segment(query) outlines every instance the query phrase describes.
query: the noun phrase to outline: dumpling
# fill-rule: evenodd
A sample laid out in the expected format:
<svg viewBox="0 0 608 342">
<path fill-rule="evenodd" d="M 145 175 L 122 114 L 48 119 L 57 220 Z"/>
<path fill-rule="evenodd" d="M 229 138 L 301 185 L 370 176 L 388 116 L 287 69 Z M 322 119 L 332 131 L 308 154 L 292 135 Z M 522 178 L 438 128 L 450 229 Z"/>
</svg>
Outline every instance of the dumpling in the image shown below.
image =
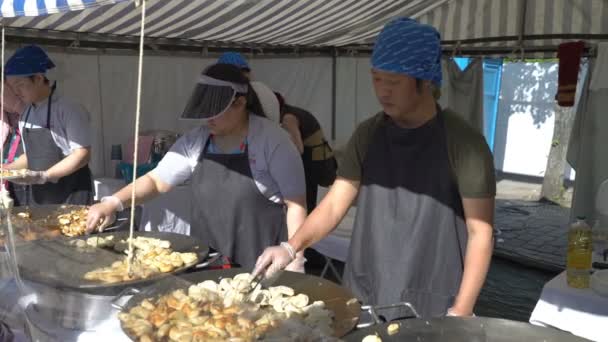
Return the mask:
<svg viewBox="0 0 608 342">
<path fill-rule="evenodd" d="M 197 286 L 203 289 L 216 293 L 218 293 L 220 289 L 219 290 L 219 285 L 215 281 L 209 280 L 199 283 Z"/>
<path fill-rule="evenodd" d="M 267 306 L 269 301 L 269 294 L 267 290 L 261 290 L 261 288 L 260 287 L 256 287 L 251 293 L 249 296 L 249 300 L 254 303 L 259 305 L 260 306 Z"/>
<path fill-rule="evenodd" d="M 286 307 L 289 303 L 288 299 L 278 296 L 276 297 L 272 297 L 269 302 L 269 305 L 271 305 L 275 311 L 280 312 L 284 312 Z"/>
<path fill-rule="evenodd" d="M 241 293 L 246 292 L 251 288 L 251 282 L 247 279 L 236 279 L 236 278 L 232 280 L 231 285 L 233 289 L 237 292 Z"/>
<path fill-rule="evenodd" d="M 297 295 L 289 298 L 289 304 L 290 304 L 297 308 L 303 308 L 307 306 L 309 302 L 309 297 L 304 294 L 299 294 Z"/>
<path fill-rule="evenodd" d="M 239 274 L 238 274 L 232 279 L 237 280 L 244 280 L 250 282 L 253 280 L 253 276 L 249 273 L 241 273 Z"/>
<path fill-rule="evenodd" d="M 382 342 L 382 339 L 377 335 L 368 335 L 361 341 L 364 342 Z"/>
<path fill-rule="evenodd" d="M 180 253 L 180 256 L 184 264 L 191 264 L 197 261 L 198 258 L 196 254 L 194 253 L 188 252 L 190 253 Z"/>
<path fill-rule="evenodd" d="M 224 278 L 220 280 L 219 287 L 219 292 L 224 293 L 231 291 L 233 291 L 232 282 L 232 278 Z"/>
<path fill-rule="evenodd" d="M 283 295 L 288 296 L 293 296 L 295 293 L 293 289 L 289 287 L 285 286 L 278 286 L 274 287 L 270 287 L 269 289 L 271 297 L 275 297 Z"/>
</svg>

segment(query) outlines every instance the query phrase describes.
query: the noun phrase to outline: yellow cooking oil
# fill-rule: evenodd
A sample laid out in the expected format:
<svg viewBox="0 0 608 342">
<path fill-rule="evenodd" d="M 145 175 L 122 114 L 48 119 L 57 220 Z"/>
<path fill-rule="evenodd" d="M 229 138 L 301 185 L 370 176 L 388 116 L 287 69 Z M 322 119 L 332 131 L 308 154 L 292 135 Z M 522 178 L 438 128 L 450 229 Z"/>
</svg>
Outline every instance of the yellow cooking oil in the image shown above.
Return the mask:
<svg viewBox="0 0 608 342">
<path fill-rule="evenodd" d="M 589 288 L 590 274 L 592 262 L 592 232 L 590 227 L 585 221 L 585 217 L 577 217 L 576 221 L 571 225 L 568 234 L 567 267 L 567 282 L 570 287 L 577 288 Z"/>
</svg>

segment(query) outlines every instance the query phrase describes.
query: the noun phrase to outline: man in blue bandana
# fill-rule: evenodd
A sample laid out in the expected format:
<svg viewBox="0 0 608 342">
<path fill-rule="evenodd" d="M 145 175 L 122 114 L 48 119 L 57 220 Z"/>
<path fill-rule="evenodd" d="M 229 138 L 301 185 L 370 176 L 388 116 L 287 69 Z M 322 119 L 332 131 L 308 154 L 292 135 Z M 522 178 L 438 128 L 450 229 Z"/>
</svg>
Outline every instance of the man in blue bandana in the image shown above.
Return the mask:
<svg viewBox="0 0 608 342">
<path fill-rule="evenodd" d="M 373 51 L 371 71 L 375 93 L 383 111 L 360 124 L 350 139 L 338 170 L 338 177 L 328 194 L 289 241 L 268 249 L 260 256 L 254 273 L 265 272 L 267 277 L 291 261 L 296 253 L 322 239 L 337 226 L 356 199 L 357 212 L 343 282 L 364 304 L 387 305 L 403 302 L 411 303 L 422 317 L 437 317 L 447 315 L 472 316 L 475 303 L 485 280 L 492 253 L 492 241 L 495 183 L 492 155 L 482 136 L 450 110 L 442 110 L 436 102 L 432 91 L 441 84 L 441 50 L 439 33 L 432 27 L 408 18 L 397 18 L 386 25 L 378 37 Z M 380 313 L 389 320 L 410 315 L 410 311 L 404 307 L 385 310 Z"/>
<path fill-rule="evenodd" d="M 65 97 L 55 93 L 57 82 L 51 83 L 46 76 L 48 70 L 52 69 L 56 66 L 40 46 L 30 45 L 17 50 L 5 65 L 6 81 L 15 93 L 27 106 L 20 116 L 19 126 L 23 141 L 24 154 L 5 168 L 17 170 L 27 169 L 26 177 L 12 181 L 31 186 L 25 205 L 66 204 L 91 204 L 93 197 L 93 186 L 91 174 L 88 164 L 91 152 L 91 132 L 88 112 L 84 108 Z"/>
</svg>

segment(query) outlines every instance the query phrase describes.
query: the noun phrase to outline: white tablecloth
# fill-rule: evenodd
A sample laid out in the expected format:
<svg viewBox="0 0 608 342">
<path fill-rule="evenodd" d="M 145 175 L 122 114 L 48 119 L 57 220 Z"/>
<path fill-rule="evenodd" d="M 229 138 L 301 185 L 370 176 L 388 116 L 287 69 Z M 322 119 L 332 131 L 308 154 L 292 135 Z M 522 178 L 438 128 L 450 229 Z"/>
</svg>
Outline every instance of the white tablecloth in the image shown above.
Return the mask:
<svg viewBox="0 0 608 342">
<path fill-rule="evenodd" d="M 171 191 L 146 202 L 142 206 L 141 229 L 147 231 L 163 231 L 172 232 L 189 235 L 190 231 L 190 212 L 192 204 L 190 189 L 188 185 L 185 185 L 176 187 Z M 95 199 L 99 200 L 102 196 L 108 196 L 125 186 L 124 180 L 112 178 L 99 178 L 94 180 L 96 193 Z"/>
<path fill-rule="evenodd" d="M 544 287 L 539 300 L 530 318 L 530 323 L 542 326 L 547 326 L 570 332 L 575 335 L 595 341 L 608 342 L 608 297 L 602 297 L 598 295 L 590 289 L 576 289 L 568 287 L 566 280 L 566 272 L 562 273 L 547 283 Z"/>
</svg>

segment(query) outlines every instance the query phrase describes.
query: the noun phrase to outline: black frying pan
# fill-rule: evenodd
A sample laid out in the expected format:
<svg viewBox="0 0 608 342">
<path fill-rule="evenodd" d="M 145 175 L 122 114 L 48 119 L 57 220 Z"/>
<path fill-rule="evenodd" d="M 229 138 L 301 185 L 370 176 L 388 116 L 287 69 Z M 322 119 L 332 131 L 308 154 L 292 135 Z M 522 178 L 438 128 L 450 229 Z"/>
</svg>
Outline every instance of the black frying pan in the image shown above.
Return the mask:
<svg viewBox="0 0 608 342">
<path fill-rule="evenodd" d="M 83 205 L 45 205 L 32 207 L 24 206 L 12 208 L 12 226 L 16 234 L 16 242 L 32 240 L 54 238 L 62 235 L 60 230 L 60 226 L 57 217 L 58 215 L 70 213 L 71 211 L 87 207 Z M 111 231 L 128 230 L 129 221 L 127 217 L 118 219 L 103 231 Z M 21 213 L 30 213 L 30 222 L 26 222 L 16 216 Z M 7 234 L 5 228 L 0 231 L 0 235 Z M 0 248 L 4 245 L 0 240 Z"/>
<path fill-rule="evenodd" d="M 539 327 L 526 323 L 502 319 L 481 317 L 465 318 L 448 317 L 446 318 L 424 319 L 418 318 L 401 320 L 372 326 L 367 328 L 357 330 L 343 338 L 347 342 L 361 342 L 367 335 L 378 335 L 383 342 L 496 342 L 585 342 L 586 340 L 555 329 Z M 387 329 L 390 324 L 398 324 L 398 331 L 391 336 Z"/>
<path fill-rule="evenodd" d="M 302 293 L 307 295 L 311 301 L 321 300 L 325 302 L 327 308 L 334 313 L 333 327 L 335 336 L 340 337 L 344 336 L 356 326 L 361 310 L 360 304 L 349 290 L 328 280 L 310 275 L 284 271 L 272 286 L 284 285 L 293 288 L 296 293 Z M 221 270 L 203 271 L 184 275 L 177 277 L 166 278 L 140 291 L 129 300 L 123 307 L 118 306 L 122 311 L 127 312 L 145 299 L 158 297 L 180 288 L 187 290 L 189 286 L 208 280 L 219 281 L 224 278 L 231 278 L 238 274 L 247 272 L 246 270 L 238 268 Z M 136 341 L 133 335 L 128 337 Z M 127 331 L 123 329 L 124 333 L 129 335 Z"/>
<path fill-rule="evenodd" d="M 18 265 L 21 277 L 27 280 L 57 288 L 75 291 L 99 294 L 103 293 L 114 294 L 127 287 L 152 283 L 171 274 L 181 273 L 199 263 L 207 257 L 210 249 L 199 240 L 190 236 L 166 232 L 134 232 L 134 237 L 141 236 L 161 239 L 170 241 L 172 250 L 179 252 L 195 252 L 199 258 L 196 263 L 179 268 L 170 273 L 163 273 L 144 279 L 108 284 L 83 279 L 84 274 L 97 268 L 109 266 L 114 262 L 124 259 L 125 254 L 116 252 L 110 249 L 100 248 L 93 248 L 79 249 L 70 244 L 70 240 L 87 239 L 87 236 L 74 238 L 61 237 L 50 240 L 39 240 L 31 241 L 21 244 L 16 248 Z M 129 232 L 122 232 L 98 233 L 99 238 L 114 234 L 115 239 L 127 239 Z"/>
</svg>

